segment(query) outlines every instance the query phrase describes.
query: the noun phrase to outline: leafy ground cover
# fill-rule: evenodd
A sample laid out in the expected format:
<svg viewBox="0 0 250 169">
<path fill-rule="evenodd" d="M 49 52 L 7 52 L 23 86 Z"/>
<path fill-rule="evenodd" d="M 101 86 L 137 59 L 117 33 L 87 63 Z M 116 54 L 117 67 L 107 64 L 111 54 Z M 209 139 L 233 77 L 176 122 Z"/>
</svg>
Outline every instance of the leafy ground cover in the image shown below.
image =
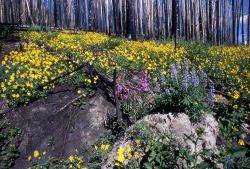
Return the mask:
<svg viewBox="0 0 250 169">
<path fill-rule="evenodd" d="M 1 88 L 0 93 L 2 98 L 6 99 L 11 106 L 23 104 L 28 104 L 30 100 L 44 96 L 58 84 L 66 82 L 83 85 L 87 88 L 92 88 L 98 84 L 99 78 L 83 71 L 77 71 L 64 78 L 44 86 L 48 82 L 65 73 L 70 72 L 80 65 L 86 63 L 93 69 L 112 78 L 113 70 L 117 71 L 117 81 L 116 94 L 120 101 L 121 110 L 126 123 L 121 130 L 125 132 L 127 127 L 151 112 L 155 109 L 162 109 L 162 114 L 169 111 L 186 112 L 194 122 L 199 120 L 204 113 L 212 112 L 221 125 L 222 136 L 225 143 L 220 153 L 217 157 L 217 162 L 223 163 L 227 161 L 230 166 L 246 168 L 249 161 L 249 141 L 240 138 L 242 124 L 249 123 L 249 90 L 250 72 L 249 74 L 250 48 L 245 46 L 213 46 L 196 42 L 181 42 L 176 49 L 173 43 L 164 41 L 129 41 L 125 39 L 110 37 L 100 33 L 88 32 L 60 31 L 58 32 L 30 32 L 19 34 L 25 41 L 19 50 L 13 51 L 6 55 L 2 61 L 0 84 Z M 180 146 L 175 141 L 169 142 L 169 138 L 163 137 L 164 141 L 158 140 L 148 145 L 144 142 L 145 138 L 142 136 L 134 138 L 133 144 L 121 147 L 117 151 L 116 161 L 114 165 L 118 168 L 132 168 L 139 167 L 140 152 L 136 151 L 136 147 L 145 146 L 150 146 L 148 161 L 142 167 L 147 168 L 166 168 L 166 161 L 176 160 L 180 156 L 171 156 L 166 154 L 173 151 L 174 147 Z M 45 152 L 35 151 L 28 159 L 31 163 L 31 167 L 50 168 L 98 168 L 104 162 L 116 139 L 122 136 L 115 131 L 113 136 L 102 139 L 94 146 L 95 151 L 92 158 L 85 163 L 79 150 L 67 159 L 61 160 L 48 156 Z M 217 164 L 212 165 L 213 158 L 208 158 L 207 166 L 215 169 Z M 190 160 L 189 168 L 203 168 L 195 164 L 195 160 Z M 113 130 L 117 130 L 118 126 L 113 126 Z M 169 166 L 176 167 L 174 163 Z M 167 151 L 161 152 L 162 148 Z M 183 154 L 185 149 L 180 150 Z M 197 158 L 184 156 L 186 158 Z M 126 159 L 130 163 L 125 163 Z"/>
</svg>

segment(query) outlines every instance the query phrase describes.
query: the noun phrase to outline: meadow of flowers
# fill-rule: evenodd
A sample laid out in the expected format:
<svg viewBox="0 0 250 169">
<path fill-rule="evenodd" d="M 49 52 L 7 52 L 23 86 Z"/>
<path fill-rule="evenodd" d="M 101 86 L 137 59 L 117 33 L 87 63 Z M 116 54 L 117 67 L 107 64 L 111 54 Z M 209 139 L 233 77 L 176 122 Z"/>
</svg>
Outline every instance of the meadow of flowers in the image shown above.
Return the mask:
<svg viewBox="0 0 250 169">
<path fill-rule="evenodd" d="M 22 49 L 11 52 L 5 56 L 2 62 L 0 82 L 1 89 L 0 92 L 2 98 L 6 99 L 14 105 L 17 103 L 28 103 L 30 99 L 35 96 L 37 97 L 41 91 L 45 93 L 55 87 L 56 83 L 53 83 L 40 89 L 39 87 L 61 75 L 72 70 L 82 63 L 87 63 L 97 70 L 111 78 L 114 68 L 118 71 L 117 85 L 116 94 L 120 100 L 123 111 L 134 118 L 133 122 L 143 117 L 151 107 L 147 107 L 146 94 L 153 91 L 157 96 L 156 103 L 162 107 L 169 108 L 173 104 L 178 106 L 197 121 L 204 111 L 209 111 L 214 112 L 216 117 L 220 120 L 225 138 L 228 142 L 226 143 L 229 148 L 233 146 L 232 139 L 239 130 L 241 123 L 248 123 L 250 114 L 249 110 L 250 78 L 249 68 L 250 62 L 250 48 L 245 46 L 211 46 L 206 44 L 196 43 L 180 43 L 176 49 L 172 42 L 158 41 L 130 41 L 125 39 L 110 37 L 104 34 L 91 32 L 60 31 L 62 32 L 27 32 L 19 35 L 25 40 Z M 127 160 L 135 161 L 141 158 L 139 153 L 136 149 L 142 145 L 141 138 L 135 138 L 133 145 L 120 146 L 117 152 L 117 156 L 114 165 L 121 168 L 126 168 L 124 161 Z M 68 165 L 72 168 L 86 168 L 86 166 L 78 156 L 71 156 L 62 165 Z M 103 143 L 94 147 L 98 155 L 107 157 L 108 151 L 113 146 L 108 143 Z M 83 75 L 83 82 L 89 85 L 94 85 L 98 82 L 98 77 L 90 77 L 87 75 Z M 136 85 L 130 85 L 132 82 L 124 77 L 128 74 L 138 77 Z M 245 141 L 237 137 L 239 146 L 245 147 Z M 36 160 L 40 156 L 37 153 L 33 155 Z M 220 102 L 222 98 L 228 100 L 225 102 Z M 77 74 L 71 74 L 72 77 Z M 76 161 L 78 164 L 72 164 Z"/>
<path fill-rule="evenodd" d="M 33 43 L 23 43 L 23 51 L 13 51 L 6 55 L 2 61 L 2 66 L 3 76 L 0 77 L 1 79 L 0 85 L 2 90 L 0 91 L 1 97 L 9 99 L 15 102 L 28 102 L 27 98 L 37 94 L 37 88 L 41 85 L 46 83 L 52 79 L 60 75 L 61 74 L 66 72 L 73 68 L 73 64 L 67 63 L 67 57 L 59 55 L 55 57 L 46 51 L 45 47 L 40 47 Z M 44 91 L 50 88 L 54 88 L 54 83 L 48 86 L 44 86 Z"/>
<path fill-rule="evenodd" d="M 64 32 L 43 33 L 31 32 L 22 36 L 28 41 L 34 42 L 45 45 L 47 47 L 59 53 L 72 58 L 78 63 L 82 63 L 86 62 L 93 63 L 96 67 L 98 69 L 108 73 L 114 68 L 111 62 L 115 62 L 116 66 L 118 70 L 129 70 L 136 73 L 143 71 L 154 76 L 152 79 L 160 81 L 160 73 L 167 75 L 171 71 L 170 67 L 176 62 L 183 63 L 184 58 L 189 58 L 189 63 L 195 65 L 198 71 L 204 70 L 208 75 L 209 79 L 215 83 L 216 88 L 232 98 L 232 105 L 243 95 L 249 95 L 249 88 L 250 74 L 248 70 L 250 58 L 250 51 L 249 47 L 242 46 L 232 47 L 220 47 L 212 46 L 206 47 L 191 45 L 181 45 L 175 50 L 173 43 L 166 43 L 150 41 L 130 41 L 122 39 L 116 39 L 100 33 L 63 31 Z"/>
</svg>

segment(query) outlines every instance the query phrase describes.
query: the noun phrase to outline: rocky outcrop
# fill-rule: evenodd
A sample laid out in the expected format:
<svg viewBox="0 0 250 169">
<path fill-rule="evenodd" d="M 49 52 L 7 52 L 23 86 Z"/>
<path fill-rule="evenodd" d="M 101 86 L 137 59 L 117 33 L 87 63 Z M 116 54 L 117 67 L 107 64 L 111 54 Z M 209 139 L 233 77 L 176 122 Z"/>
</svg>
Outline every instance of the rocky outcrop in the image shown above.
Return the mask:
<svg viewBox="0 0 250 169">
<path fill-rule="evenodd" d="M 90 148 L 99 138 L 102 135 L 107 131 L 104 125 L 109 115 L 114 111 L 114 107 L 105 97 L 101 92 L 97 92 L 94 96 L 82 98 L 81 102 L 85 105 L 82 108 L 72 105 L 62 111 L 57 111 L 65 105 L 79 96 L 75 91 L 75 89 L 65 86 L 55 90 L 53 94 L 48 95 L 46 98 L 42 98 L 27 105 L 16 108 L 6 115 L 13 126 L 21 129 L 22 133 L 20 145 L 18 150 L 21 152 L 21 156 L 16 162 L 15 168 L 21 169 L 23 168 L 27 168 L 27 157 L 33 154 L 33 150 L 38 150 L 41 152 L 46 150 L 48 155 L 59 158 L 64 157 L 68 157 L 69 155 L 74 153 L 75 148 Z"/>
<path fill-rule="evenodd" d="M 145 117 L 132 126 L 128 129 L 132 131 L 135 126 L 141 123 L 148 125 L 153 136 L 152 139 L 156 139 L 160 135 L 164 133 L 169 135 L 174 138 L 182 145 L 189 148 L 193 152 L 200 152 L 204 147 L 211 150 L 215 153 L 218 153 L 218 148 L 216 142 L 217 142 L 217 138 L 219 134 L 219 126 L 216 120 L 211 114 L 207 114 L 203 116 L 200 122 L 195 124 L 191 122 L 188 116 L 184 113 L 180 113 L 177 115 L 171 114 L 159 114 L 149 115 Z M 125 147 L 127 144 L 131 144 L 131 141 L 126 134 L 125 137 L 117 142 L 111 152 L 108 159 L 102 168 L 104 169 L 113 168 L 114 162 L 117 157 L 116 153 L 118 149 L 121 145 Z M 194 139 L 198 138 L 196 132 L 198 128 L 203 128 L 204 132 L 202 139 L 198 141 L 197 145 L 192 141 L 186 136 L 190 136 Z M 200 161 L 203 159 L 199 158 L 198 160 Z"/>
</svg>

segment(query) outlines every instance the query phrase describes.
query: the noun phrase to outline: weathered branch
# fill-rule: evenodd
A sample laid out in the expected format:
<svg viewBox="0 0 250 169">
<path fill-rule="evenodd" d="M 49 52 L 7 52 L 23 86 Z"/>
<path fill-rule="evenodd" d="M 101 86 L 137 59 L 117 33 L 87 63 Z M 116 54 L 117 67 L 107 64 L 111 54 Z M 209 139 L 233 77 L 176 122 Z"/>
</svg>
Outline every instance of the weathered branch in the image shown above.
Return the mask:
<svg viewBox="0 0 250 169">
<path fill-rule="evenodd" d="M 67 103 L 67 104 L 62 107 L 57 111 L 56 111 L 55 115 L 56 114 L 64 110 L 77 101 L 84 97 L 84 95 L 81 95 L 71 101 Z"/>
<path fill-rule="evenodd" d="M 55 82 L 56 81 L 69 75 L 72 73 L 82 69 L 83 68 L 88 64 L 83 63 L 85 64 L 82 64 L 74 69 L 73 71 L 69 72 L 66 73 L 61 75 L 50 81 L 44 84 L 40 85 L 37 89 L 41 89 L 46 86 Z"/>
</svg>

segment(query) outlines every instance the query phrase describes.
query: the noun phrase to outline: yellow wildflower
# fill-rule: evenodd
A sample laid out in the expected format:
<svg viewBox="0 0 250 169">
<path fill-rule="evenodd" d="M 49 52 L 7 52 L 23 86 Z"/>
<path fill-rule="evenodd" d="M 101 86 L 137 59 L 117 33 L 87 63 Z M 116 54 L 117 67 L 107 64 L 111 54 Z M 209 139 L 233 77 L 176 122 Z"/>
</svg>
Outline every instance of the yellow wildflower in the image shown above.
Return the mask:
<svg viewBox="0 0 250 169">
<path fill-rule="evenodd" d="M 122 165 L 118 162 L 115 162 L 115 166 L 119 166 L 118 167 Z"/>
<path fill-rule="evenodd" d="M 125 146 L 126 151 L 129 153 L 133 150 L 132 149 L 130 145 L 131 144 L 129 144 Z"/>
<path fill-rule="evenodd" d="M 109 144 L 103 144 L 100 146 L 101 150 L 108 150 L 110 146 Z"/>
<path fill-rule="evenodd" d="M 87 79 L 87 81 L 90 85 L 91 83 L 91 79 Z"/>
<path fill-rule="evenodd" d="M 141 141 L 138 139 L 136 139 L 135 142 L 137 147 L 140 147 L 141 145 Z"/>
<path fill-rule="evenodd" d="M 68 159 L 71 163 L 72 162 L 74 161 L 74 156 L 72 155 L 70 155 Z"/>
<path fill-rule="evenodd" d="M 76 92 L 78 93 L 76 94 L 81 94 L 82 92 L 83 91 L 79 88 L 79 90 L 78 88 Z"/>
<path fill-rule="evenodd" d="M 33 154 L 35 158 L 38 158 L 39 156 L 40 155 L 38 150 L 35 150 Z"/>
<path fill-rule="evenodd" d="M 123 154 L 119 154 L 118 157 L 117 161 L 118 160 L 121 164 L 122 163 L 125 161 L 125 156 Z"/>
<path fill-rule="evenodd" d="M 139 152 L 135 151 L 133 155 L 133 158 L 138 159 L 140 156 Z"/>
<path fill-rule="evenodd" d="M 132 157 L 133 157 L 131 153 L 128 154 L 128 159 L 132 159 Z"/>
<path fill-rule="evenodd" d="M 234 132 L 238 132 L 240 130 L 238 128 L 234 127 L 232 128 Z"/>
<path fill-rule="evenodd" d="M 239 99 L 240 95 L 239 95 L 238 91 L 234 91 L 234 96 L 233 97 L 235 100 Z"/>
<path fill-rule="evenodd" d="M 233 107 L 234 109 L 238 109 L 238 105 L 234 105 Z"/>
<path fill-rule="evenodd" d="M 245 143 L 243 139 L 239 139 L 238 142 L 239 145 L 241 146 L 245 146 Z"/>
<path fill-rule="evenodd" d="M 117 152 L 118 156 L 117 160 L 121 163 L 123 163 L 125 160 L 124 152 L 124 148 L 121 146 L 120 146 Z"/>
<path fill-rule="evenodd" d="M 124 154 L 124 148 L 121 146 L 120 146 L 117 152 L 119 154 Z"/>
<path fill-rule="evenodd" d="M 32 159 L 32 157 L 30 155 L 28 158 L 28 161 L 31 161 Z"/>
</svg>

